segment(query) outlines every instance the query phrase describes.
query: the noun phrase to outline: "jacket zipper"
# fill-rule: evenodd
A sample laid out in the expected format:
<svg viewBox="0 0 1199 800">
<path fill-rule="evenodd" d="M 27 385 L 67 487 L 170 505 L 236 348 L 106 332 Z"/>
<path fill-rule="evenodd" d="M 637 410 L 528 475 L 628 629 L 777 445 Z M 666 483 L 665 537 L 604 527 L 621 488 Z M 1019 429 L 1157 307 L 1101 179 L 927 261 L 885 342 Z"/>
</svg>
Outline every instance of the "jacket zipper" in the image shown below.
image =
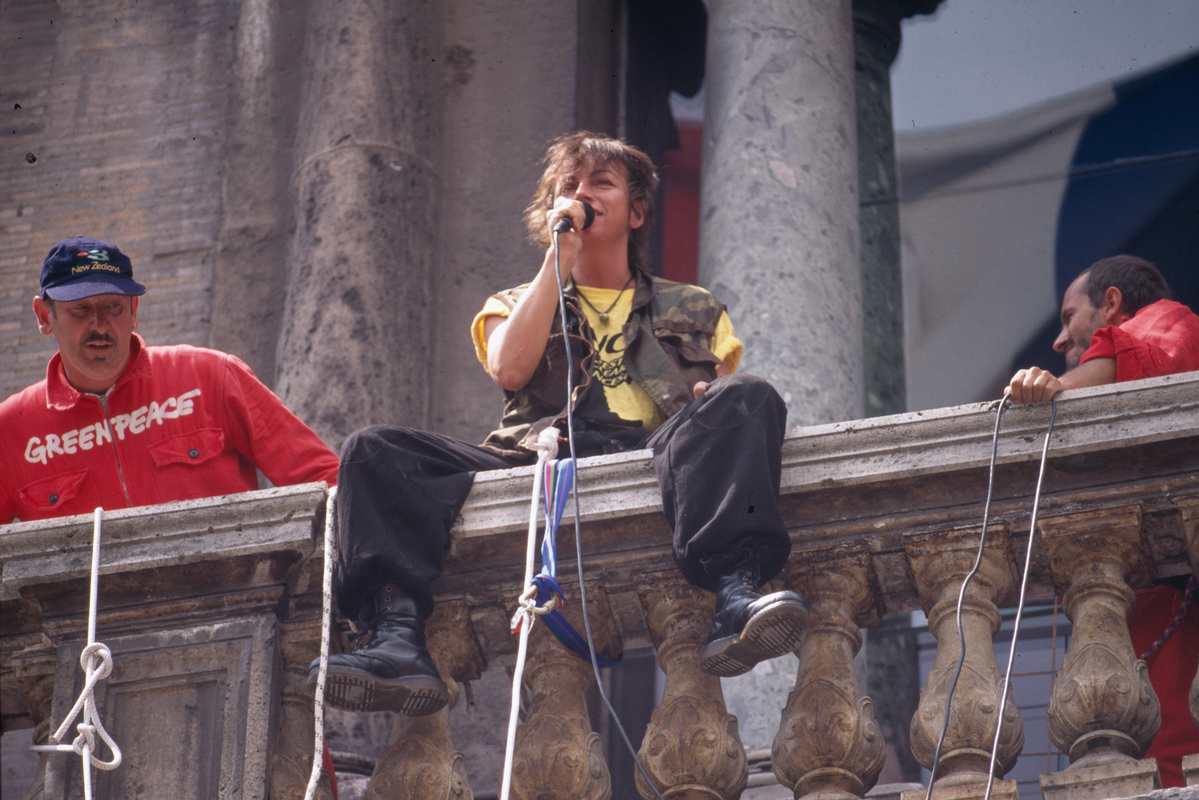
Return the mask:
<svg viewBox="0 0 1199 800">
<path fill-rule="evenodd" d="M 108 395 L 115 387 L 112 387 L 102 395 L 93 395 L 99 402 L 102 407 L 105 421 L 109 428 L 112 446 L 118 469 L 118 474 L 124 495 L 127 503 L 127 507 L 132 508 L 133 506 L 128 490 L 117 445 L 116 438 L 112 436 L 113 426 L 109 414 L 107 403 Z"/>
</svg>

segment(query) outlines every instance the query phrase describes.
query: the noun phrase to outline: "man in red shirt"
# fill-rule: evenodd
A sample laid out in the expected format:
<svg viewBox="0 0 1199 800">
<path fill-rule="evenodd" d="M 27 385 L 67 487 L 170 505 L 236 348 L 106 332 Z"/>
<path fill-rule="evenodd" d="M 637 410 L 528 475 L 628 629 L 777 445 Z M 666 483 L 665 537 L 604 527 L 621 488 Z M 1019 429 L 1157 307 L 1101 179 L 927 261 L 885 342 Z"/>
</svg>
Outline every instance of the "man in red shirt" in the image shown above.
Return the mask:
<svg viewBox="0 0 1199 800">
<path fill-rule="evenodd" d="M 150 347 L 134 332 L 143 285 L 133 280 L 131 260 L 114 244 L 78 236 L 58 243 L 46 257 L 33 307 L 41 334 L 54 336 L 60 350 L 49 362 L 46 378 L 0 403 L 0 524 L 90 513 L 97 507 L 115 509 L 257 490 L 259 468 L 276 486 L 318 481 L 336 485 L 339 461 L 336 455 L 233 355 L 191 346 Z M 324 763 L 336 798 L 336 782 L 327 748 Z"/>
<path fill-rule="evenodd" d="M 54 335 L 59 349 L 48 365 L 46 378 L 0 403 L 0 524 L 88 513 L 99 507 L 115 509 L 257 490 L 259 469 L 276 485 L 337 480 L 338 460 L 334 453 L 263 384 L 239 358 L 221 352 L 183 345 L 150 347 L 136 333 L 139 300 L 146 288 L 133 280 L 130 259 L 113 244 L 76 237 L 57 244 L 46 258 L 33 308 L 42 335 Z"/>
<path fill-rule="evenodd" d="M 1061 312 L 1062 330 L 1053 346 L 1066 357 L 1067 372 L 1059 378 L 1037 367 L 1017 371 L 1008 388 L 1014 402 L 1047 401 L 1063 390 L 1199 370 L 1199 318 L 1187 307 L 1170 299 L 1170 291 L 1160 272 L 1147 261 L 1123 254 L 1098 261 L 1078 276 L 1065 293 Z M 1183 755 L 1199 753 L 1199 730 L 1189 714 L 1188 694 L 1199 664 L 1199 605 L 1194 601 L 1195 577 L 1188 582 L 1164 582 L 1136 591 L 1136 606 L 1128 620 L 1134 651 L 1147 661 L 1150 680 L 1161 704 L 1162 726 L 1145 757 L 1156 758 L 1164 788 L 1185 786 L 1180 763 Z M 1181 622 L 1163 643 L 1158 641 L 1176 616 Z"/>
</svg>

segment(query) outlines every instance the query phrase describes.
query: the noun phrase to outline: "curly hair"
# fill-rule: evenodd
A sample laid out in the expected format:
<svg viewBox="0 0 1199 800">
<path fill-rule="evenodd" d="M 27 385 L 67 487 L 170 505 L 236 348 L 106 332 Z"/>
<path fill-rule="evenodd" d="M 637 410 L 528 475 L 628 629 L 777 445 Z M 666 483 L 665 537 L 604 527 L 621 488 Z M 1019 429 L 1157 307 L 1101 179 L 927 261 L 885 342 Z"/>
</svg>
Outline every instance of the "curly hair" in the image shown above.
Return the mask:
<svg viewBox="0 0 1199 800">
<path fill-rule="evenodd" d="M 628 180 L 630 208 L 640 202 L 644 223 L 630 232 L 628 257 L 631 268 L 648 270 L 649 229 L 654 213 L 654 198 L 659 179 L 651 159 L 640 149 L 621 140 L 588 131 L 577 131 L 555 138 L 541 161 L 546 166 L 532 199 L 523 216 L 531 241 L 543 247 L 549 247 L 551 237 L 547 231 L 545 213 L 553 208 L 558 182 L 563 176 L 571 174 L 586 160 L 598 165 L 617 163 L 623 166 Z"/>
<path fill-rule="evenodd" d="M 1116 287 L 1121 291 L 1123 305 L 1128 314 L 1133 314 L 1145 307 L 1163 299 L 1171 299 L 1171 292 L 1163 276 L 1152 263 L 1139 257 L 1127 255 L 1118 255 L 1096 261 L 1083 274 L 1087 276 L 1084 287 L 1091 305 L 1097 308 L 1102 304 L 1105 293 L 1109 287 Z"/>
</svg>

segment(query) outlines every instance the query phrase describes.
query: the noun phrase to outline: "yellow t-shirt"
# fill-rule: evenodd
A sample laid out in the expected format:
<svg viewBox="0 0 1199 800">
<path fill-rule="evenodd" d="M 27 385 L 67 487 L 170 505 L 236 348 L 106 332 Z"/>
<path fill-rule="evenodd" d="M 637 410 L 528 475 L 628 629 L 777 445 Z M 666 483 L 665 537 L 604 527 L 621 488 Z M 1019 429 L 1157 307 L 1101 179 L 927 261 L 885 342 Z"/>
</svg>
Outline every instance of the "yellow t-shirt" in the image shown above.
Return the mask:
<svg viewBox="0 0 1199 800">
<path fill-rule="evenodd" d="M 634 292 L 577 286 L 576 290 L 590 302 L 580 302 L 595 337 L 596 361 L 593 370 L 595 380 L 602 388 L 608 411 L 620 419 L 599 421 L 613 423 L 623 422 L 631 426 L 642 425 L 651 432 L 665 421 L 664 414 L 639 385 L 632 381 L 623 364 L 624 340 L 622 329 L 631 311 Z M 730 374 L 736 371 L 744 346 L 735 335 L 731 321 L 726 313 L 722 313 L 717 324 L 712 343 L 712 353 L 722 361 Z M 487 343 L 484 336 L 485 320 L 492 316 L 508 317 L 510 313 L 506 306 L 494 298 L 490 298 L 472 322 L 472 335 L 477 357 L 487 370 Z M 602 322 L 597 309 L 606 311 L 608 319 Z"/>
</svg>

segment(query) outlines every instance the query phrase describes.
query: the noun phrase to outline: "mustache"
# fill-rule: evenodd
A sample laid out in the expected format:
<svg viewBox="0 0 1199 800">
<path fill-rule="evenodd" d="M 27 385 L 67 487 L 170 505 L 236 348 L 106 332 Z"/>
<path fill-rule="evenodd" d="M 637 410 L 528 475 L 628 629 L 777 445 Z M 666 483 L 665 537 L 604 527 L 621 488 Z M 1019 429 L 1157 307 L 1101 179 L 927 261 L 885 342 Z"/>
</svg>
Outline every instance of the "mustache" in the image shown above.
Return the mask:
<svg viewBox="0 0 1199 800">
<path fill-rule="evenodd" d="M 91 333 L 83 342 L 84 345 L 95 343 L 111 344 L 115 346 L 116 342 L 115 340 L 110 334 L 104 333 Z"/>
</svg>

